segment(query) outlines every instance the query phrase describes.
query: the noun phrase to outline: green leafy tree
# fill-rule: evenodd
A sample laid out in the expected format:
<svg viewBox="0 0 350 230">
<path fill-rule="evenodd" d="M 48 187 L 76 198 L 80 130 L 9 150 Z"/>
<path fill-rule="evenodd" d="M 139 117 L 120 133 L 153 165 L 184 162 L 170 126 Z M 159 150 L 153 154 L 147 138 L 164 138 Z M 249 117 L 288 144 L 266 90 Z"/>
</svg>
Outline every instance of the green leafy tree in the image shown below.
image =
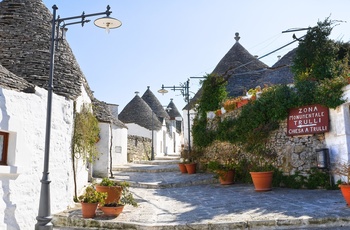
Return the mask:
<svg viewBox="0 0 350 230">
<path fill-rule="evenodd" d="M 318 103 L 331 108 L 334 108 L 345 102 L 342 98 L 342 88 L 346 85 L 349 72 L 348 64 L 349 44 L 332 41 L 329 37 L 336 21 L 332 21 L 327 18 L 324 22 L 318 22 L 317 26 L 310 28 L 304 38 L 299 43 L 299 45 L 296 51 L 296 55 L 292 69 L 295 75 L 294 79 L 296 89 L 300 95 L 298 105 L 304 105 Z"/>
</svg>

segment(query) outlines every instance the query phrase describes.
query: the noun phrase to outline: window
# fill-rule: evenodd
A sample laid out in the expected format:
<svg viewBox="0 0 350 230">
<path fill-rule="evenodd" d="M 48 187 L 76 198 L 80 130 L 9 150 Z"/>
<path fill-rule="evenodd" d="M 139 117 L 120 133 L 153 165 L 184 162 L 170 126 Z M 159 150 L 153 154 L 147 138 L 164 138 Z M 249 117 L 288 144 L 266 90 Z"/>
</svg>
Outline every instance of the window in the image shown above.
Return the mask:
<svg viewBox="0 0 350 230">
<path fill-rule="evenodd" d="M 0 165 L 7 165 L 7 161 L 8 145 L 8 140 L 9 134 L 5 132 L 0 132 L 0 161 Z"/>
</svg>

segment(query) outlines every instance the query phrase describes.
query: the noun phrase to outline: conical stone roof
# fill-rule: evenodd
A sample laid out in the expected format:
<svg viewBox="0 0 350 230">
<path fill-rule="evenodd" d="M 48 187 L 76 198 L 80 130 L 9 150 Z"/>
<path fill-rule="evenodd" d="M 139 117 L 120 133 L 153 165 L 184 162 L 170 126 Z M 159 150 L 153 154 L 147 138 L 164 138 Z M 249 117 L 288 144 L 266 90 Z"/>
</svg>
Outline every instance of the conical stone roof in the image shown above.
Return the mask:
<svg viewBox="0 0 350 230">
<path fill-rule="evenodd" d="M 158 99 L 156 97 L 150 89 L 150 87 L 148 86 L 146 91 L 145 92 L 142 96 L 142 98 L 150 107 L 156 115 L 161 122 L 162 122 L 164 118 L 169 120 L 169 116 Z"/>
<path fill-rule="evenodd" d="M 23 78 L 30 83 L 47 89 L 50 65 L 50 55 L 51 27 L 52 15 L 41 0 L 2 0 L 0 4 L 0 64 L 7 69 L 19 77 Z M 59 47 L 56 51 L 55 59 L 54 84 L 54 92 L 67 98 L 74 99 L 81 94 L 81 87 L 83 84 L 91 97 L 92 93 L 88 86 L 85 78 L 67 42 L 63 40 L 59 42 Z"/>
<path fill-rule="evenodd" d="M 241 96 L 245 94 L 245 91 L 256 87 L 256 81 L 261 78 L 263 72 L 268 66 L 249 53 L 239 42 L 239 33 L 236 33 L 235 43 L 232 47 L 220 61 L 215 68 L 212 73 L 218 76 L 222 76 L 228 79 L 228 83 L 226 89 L 229 97 Z M 200 89 L 193 98 L 189 104 L 185 106 L 185 109 L 193 108 L 195 104 L 199 99 L 202 93 Z"/>
<path fill-rule="evenodd" d="M 245 73 L 249 71 L 258 70 L 265 68 L 269 67 L 268 66 L 249 53 L 239 42 L 240 38 L 238 33 L 236 33 L 236 37 L 235 38 L 236 42 L 235 43 L 232 47 L 220 61 L 212 72 L 213 74 L 222 75 L 227 71 L 230 70 L 227 75 L 230 75 L 234 73 Z"/>
<path fill-rule="evenodd" d="M 268 86 L 272 85 L 283 84 L 293 84 L 294 82 L 294 75 L 291 69 L 296 52 L 296 48 L 286 54 L 269 69 L 265 71 L 263 75 L 256 83 L 257 86 L 261 86 L 262 88 L 266 85 Z"/>
<path fill-rule="evenodd" d="M 170 119 L 170 120 L 175 121 L 176 130 L 180 133 L 182 128 L 182 121 L 180 120 L 175 119 L 178 118 L 182 118 L 182 117 L 178 110 L 173 101 L 173 99 L 171 99 L 170 103 L 168 105 L 166 110 L 169 115 Z"/>
<path fill-rule="evenodd" d="M 148 104 L 137 94 L 136 94 L 134 98 L 127 104 L 118 116 L 119 120 L 126 124 L 130 123 L 134 123 L 139 125 L 147 129 L 152 130 L 160 130 L 162 126 L 162 124 L 152 110 Z"/>
<path fill-rule="evenodd" d="M 169 104 L 168 103 L 167 110 L 166 108 L 168 114 L 170 118 L 170 120 L 175 120 L 176 117 L 182 117 L 175 104 L 174 103 L 172 98 Z"/>
</svg>

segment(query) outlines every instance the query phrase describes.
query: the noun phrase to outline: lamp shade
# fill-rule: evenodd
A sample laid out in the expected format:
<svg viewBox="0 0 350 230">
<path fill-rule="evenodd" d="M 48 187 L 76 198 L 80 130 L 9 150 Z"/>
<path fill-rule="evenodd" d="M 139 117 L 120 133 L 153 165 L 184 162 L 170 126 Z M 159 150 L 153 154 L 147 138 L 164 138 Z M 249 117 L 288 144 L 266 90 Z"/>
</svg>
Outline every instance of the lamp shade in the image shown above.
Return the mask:
<svg viewBox="0 0 350 230">
<path fill-rule="evenodd" d="M 159 90 L 158 89 L 158 93 L 160 93 L 164 95 L 165 93 L 169 93 L 167 92 L 169 91 L 163 88 Z"/>
<path fill-rule="evenodd" d="M 112 29 L 120 27 L 122 24 L 120 20 L 110 17 L 101 17 L 103 18 L 99 18 L 94 21 L 94 24 L 98 27 L 106 29 L 108 32 L 110 28 L 111 29 Z"/>
</svg>

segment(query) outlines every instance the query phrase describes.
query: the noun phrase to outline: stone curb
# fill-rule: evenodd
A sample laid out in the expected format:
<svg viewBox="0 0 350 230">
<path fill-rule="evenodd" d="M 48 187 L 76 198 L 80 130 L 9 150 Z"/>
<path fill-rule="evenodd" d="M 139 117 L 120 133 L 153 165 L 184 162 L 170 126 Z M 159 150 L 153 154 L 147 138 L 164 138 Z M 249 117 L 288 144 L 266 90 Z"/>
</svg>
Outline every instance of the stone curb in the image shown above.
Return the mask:
<svg viewBox="0 0 350 230">
<path fill-rule="evenodd" d="M 82 218 L 77 215 L 70 217 L 68 213 L 60 213 L 62 214 L 55 215 L 53 221 L 55 229 L 80 229 L 78 228 L 87 229 L 123 229 L 146 230 L 207 230 L 240 229 L 244 230 L 273 229 L 298 229 L 312 227 L 312 228 L 323 227 L 350 227 L 350 217 L 346 218 L 331 217 L 323 218 L 315 218 L 309 219 L 305 218 L 291 219 L 281 219 L 261 221 L 241 221 L 217 223 L 174 223 L 166 225 L 164 224 L 142 224 L 134 222 L 119 222 L 107 217 L 99 216 L 94 219 L 86 219 Z M 79 212 L 78 209 L 72 212 Z"/>
</svg>

